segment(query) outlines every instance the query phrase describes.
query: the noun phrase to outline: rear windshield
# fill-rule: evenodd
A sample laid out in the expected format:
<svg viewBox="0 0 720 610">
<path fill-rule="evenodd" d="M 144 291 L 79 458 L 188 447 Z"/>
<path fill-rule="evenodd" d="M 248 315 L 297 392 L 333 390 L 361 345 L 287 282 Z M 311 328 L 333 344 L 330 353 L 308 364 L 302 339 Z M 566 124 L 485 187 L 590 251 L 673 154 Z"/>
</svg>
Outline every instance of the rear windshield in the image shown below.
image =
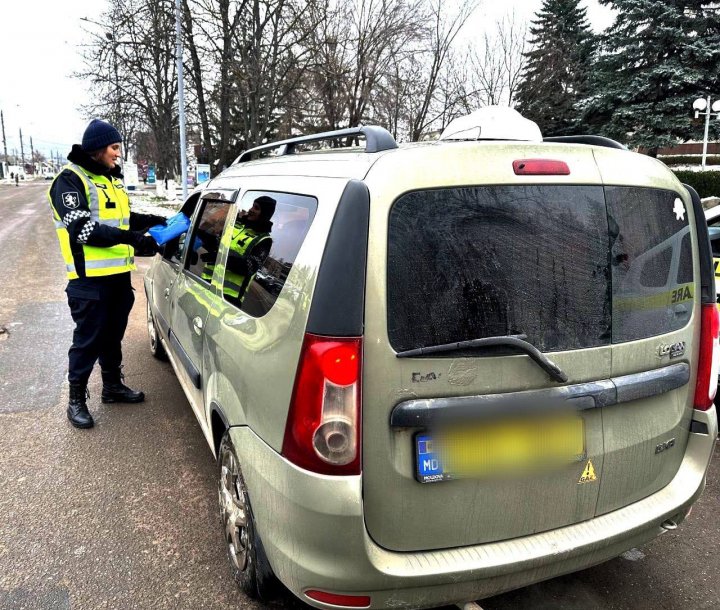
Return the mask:
<svg viewBox="0 0 720 610">
<path fill-rule="evenodd" d="M 616 187 L 605 190 L 599 186 L 492 186 L 411 192 L 398 199 L 390 212 L 388 254 L 388 330 L 391 346 L 398 351 L 492 336 L 521 335 L 543 352 L 587 348 L 656 335 L 682 327 L 689 319 L 677 314 L 676 307 L 692 312 L 692 253 L 686 213 L 675 223 L 677 194 L 665 191 Z"/>
</svg>

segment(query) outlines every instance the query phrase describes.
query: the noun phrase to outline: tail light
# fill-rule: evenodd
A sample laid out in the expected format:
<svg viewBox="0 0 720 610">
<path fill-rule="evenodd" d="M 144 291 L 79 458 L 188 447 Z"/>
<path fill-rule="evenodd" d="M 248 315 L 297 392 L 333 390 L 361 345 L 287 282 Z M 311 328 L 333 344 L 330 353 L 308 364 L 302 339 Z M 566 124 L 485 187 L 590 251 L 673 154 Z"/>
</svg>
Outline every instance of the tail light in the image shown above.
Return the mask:
<svg viewBox="0 0 720 610">
<path fill-rule="evenodd" d="M 713 304 L 703 304 L 701 311 L 701 330 L 699 354 L 699 361 L 694 402 L 695 409 L 708 410 L 712 405 L 717 390 L 718 380 L 718 371 L 720 360 L 718 337 L 720 333 L 720 317 L 717 306 Z"/>
<path fill-rule="evenodd" d="M 360 436 L 361 366 L 362 338 L 334 338 L 314 335 L 307 333 L 303 343 L 283 443 L 282 453 L 288 460 L 301 467 L 314 472 L 333 475 L 360 474 L 359 440 Z"/>
</svg>

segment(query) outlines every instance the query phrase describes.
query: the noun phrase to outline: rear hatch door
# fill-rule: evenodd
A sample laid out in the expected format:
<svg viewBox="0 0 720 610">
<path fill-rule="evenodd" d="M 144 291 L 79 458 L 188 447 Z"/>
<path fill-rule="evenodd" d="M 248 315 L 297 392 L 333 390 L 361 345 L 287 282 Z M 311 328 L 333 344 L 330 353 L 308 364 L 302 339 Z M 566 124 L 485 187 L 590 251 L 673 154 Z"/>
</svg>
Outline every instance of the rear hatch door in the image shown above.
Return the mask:
<svg viewBox="0 0 720 610">
<path fill-rule="evenodd" d="M 518 146 L 458 144 L 435 151 L 410 151 L 395 165 L 390 154 L 377 163 L 367 180 L 372 198 L 368 263 L 363 398 L 363 477 L 366 526 L 372 538 L 386 548 L 405 551 L 454 547 L 510 538 L 545 531 L 594 517 L 603 462 L 603 429 L 600 405 L 606 393 L 612 370 L 609 234 L 603 187 L 590 149 L 552 146 L 552 158 L 569 163 L 570 176 L 514 176 L 512 166 Z M 567 383 L 560 382 L 528 355 L 509 347 L 469 349 L 412 356 L 410 350 L 482 338 L 519 336 L 542 352 L 568 375 Z M 529 145 L 520 157 L 548 157 L 548 147 Z M 443 447 L 442 461 L 451 460 L 454 471 L 437 470 L 438 447 Z"/>
<path fill-rule="evenodd" d="M 697 234 L 690 195 L 662 165 L 651 159 L 640 157 L 632 162 L 643 165 L 630 173 L 621 156 L 597 149 L 596 158 L 604 181 L 611 237 L 613 377 L 625 380 L 624 387 L 618 387 L 618 403 L 603 409 L 605 455 L 597 513 L 603 514 L 644 498 L 667 485 L 676 474 L 685 452 L 693 409 L 695 365 L 700 324 L 690 324 L 700 316 L 699 274 Z"/>
</svg>

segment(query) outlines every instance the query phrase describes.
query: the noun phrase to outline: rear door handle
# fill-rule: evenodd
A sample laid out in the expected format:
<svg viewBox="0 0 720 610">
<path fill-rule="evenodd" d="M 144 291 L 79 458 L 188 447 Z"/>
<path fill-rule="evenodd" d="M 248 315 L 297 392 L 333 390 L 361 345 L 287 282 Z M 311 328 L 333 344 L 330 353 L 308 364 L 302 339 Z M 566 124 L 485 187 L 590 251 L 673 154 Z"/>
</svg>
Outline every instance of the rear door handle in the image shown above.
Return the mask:
<svg viewBox="0 0 720 610">
<path fill-rule="evenodd" d="M 197 335 L 202 335 L 203 323 L 202 319 L 198 316 L 196 316 L 193 320 L 193 326 L 194 330 Z"/>
</svg>

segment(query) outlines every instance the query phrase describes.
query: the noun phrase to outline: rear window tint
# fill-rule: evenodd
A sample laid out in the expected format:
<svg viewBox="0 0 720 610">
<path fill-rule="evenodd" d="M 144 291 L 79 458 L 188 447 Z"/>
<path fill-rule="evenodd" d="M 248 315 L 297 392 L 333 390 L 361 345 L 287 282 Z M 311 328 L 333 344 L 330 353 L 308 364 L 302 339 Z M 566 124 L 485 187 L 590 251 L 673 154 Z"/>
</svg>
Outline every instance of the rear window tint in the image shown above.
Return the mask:
<svg viewBox="0 0 720 610">
<path fill-rule="evenodd" d="M 390 211 L 388 253 L 388 332 L 391 345 L 398 352 L 412 349 L 493 336 L 526 335 L 528 341 L 543 351 L 570 350 L 625 342 L 670 332 L 686 325 L 692 313 L 694 298 L 692 245 L 687 211 L 676 193 L 654 189 L 621 187 L 556 186 L 495 186 L 436 190 L 410 193 L 399 198 Z"/>
<path fill-rule="evenodd" d="M 622 187 L 606 187 L 606 194 L 612 245 L 612 260 L 613 342 L 618 343 L 658 335 L 682 328 L 689 321 L 694 303 L 693 262 L 687 209 L 676 193 L 657 189 Z"/>
<path fill-rule="evenodd" d="M 486 337 L 523 334 L 541 351 L 576 349 L 611 343 L 611 308 L 609 282 L 609 240 L 607 216 L 602 187 L 562 186 L 490 186 L 415 192 L 399 197 L 390 212 L 388 254 L 388 330 L 390 342 L 396 351 Z"/>
</svg>

